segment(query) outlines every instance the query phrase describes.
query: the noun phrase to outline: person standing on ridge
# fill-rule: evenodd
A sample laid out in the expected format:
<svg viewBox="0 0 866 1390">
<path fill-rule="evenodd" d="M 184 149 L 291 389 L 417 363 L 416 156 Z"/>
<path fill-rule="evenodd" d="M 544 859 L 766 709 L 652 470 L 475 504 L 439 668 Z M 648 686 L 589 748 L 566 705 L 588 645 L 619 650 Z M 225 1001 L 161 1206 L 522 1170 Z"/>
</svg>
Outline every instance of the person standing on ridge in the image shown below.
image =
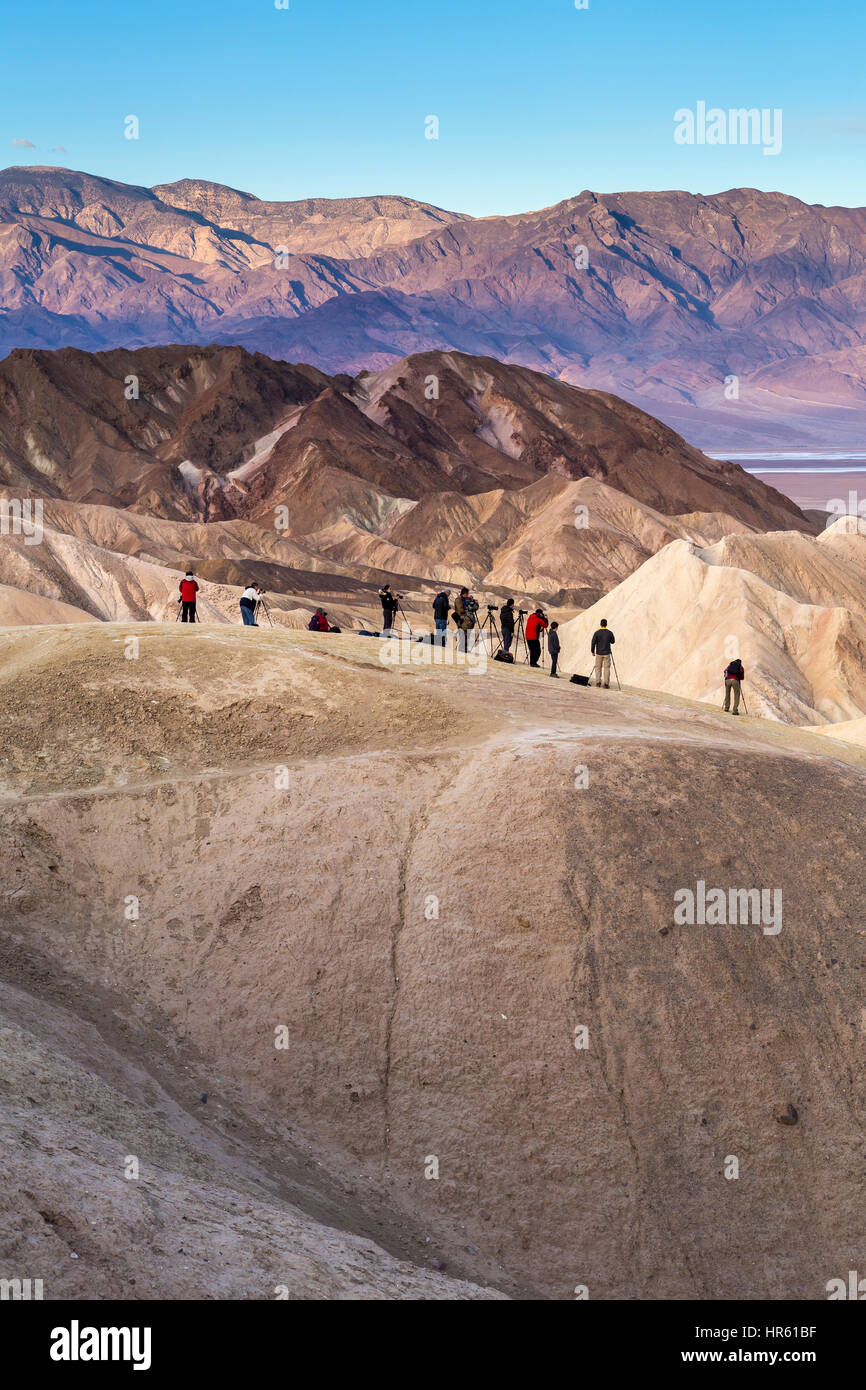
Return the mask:
<svg viewBox="0 0 866 1390">
<path fill-rule="evenodd" d="M 463 586 L 460 590 L 454 605 L 453 618 L 458 628 L 458 637 L 457 650 L 466 653 L 469 648 L 469 633 L 475 625 L 476 620 L 475 615 L 477 604 L 470 595 L 467 587 Z"/>
<path fill-rule="evenodd" d="M 548 645 L 548 650 L 551 657 L 551 667 L 550 676 L 558 679 L 557 665 L 561 646 L 558 631 L 558 623 L 554 621 L 550 626 L 547 639 Z"/>
<path fill-rule="evenodd" d="M 179 587 L 180 597 L 179 601 L 182 605 L 181 622 L 197 622 L 196 603 L 196 598 L 199 587 L 191 570 L 186 573 L 185 578 L 180 581 Z"/>
<path fill-rule="evenodd" d="M 538 667 L 541 653 L 541 635 L 548 627 L 548 622 L 541 608 L 537 608 L 527 619 L 525 629 L 527 646 L 529 651 L 531 667 Z"/>
<path fill-rule="evenodd" d="M 258 626 L 255 615 L 260 596 L 260 590 L 258 584 L 250 583 L 243 592 L 240 599 L 240 606 L 243 625 Z"/>
<path fill-rule="evenodd" d="M 614 634 L 608 628 L 606 619 L 601 619 L 599 627 L 593 635 L 591 642 L 591 652 L 595 657 L 595 686 L 600 687 L 604 682 L 604 688 L 610 687 L 611 648 L 615 641 Z"/>
<path fill-rule="evenodd" d="M 730 712 L 734 715 L 739 715 L 739 705 L 741 697 L 741 683 L 744 679 L 745 674 L 743 664 L 739 658 L 735 658 L 729 663 L 724 673 L 725 695 L 724 712 Z M 730 709 L 732 692 L 733 694 L 733 710 Z"/>
<path fill-rule="evenodd" d="M 383 612 L 383 633 L 393 631 L 400 595 L 393 595 L 390 584 L 386 584 L 379 591 L 379 596 Z"/>
<path fill-rule="evenodd" d="M 449 592 L 442 590 L 434 599 L 433 608 L 436 636 L 443 648 L 446 644 L 446 638 L 448 617 L 451 605 Z"/>
<path fill-rule="evenodd" d="M 499 611 L 499 615 L 502 637 L 502 651 L 508 655 L 514 638 L 515 624 L 514 598 L 510 596 Z"/>
</svg>

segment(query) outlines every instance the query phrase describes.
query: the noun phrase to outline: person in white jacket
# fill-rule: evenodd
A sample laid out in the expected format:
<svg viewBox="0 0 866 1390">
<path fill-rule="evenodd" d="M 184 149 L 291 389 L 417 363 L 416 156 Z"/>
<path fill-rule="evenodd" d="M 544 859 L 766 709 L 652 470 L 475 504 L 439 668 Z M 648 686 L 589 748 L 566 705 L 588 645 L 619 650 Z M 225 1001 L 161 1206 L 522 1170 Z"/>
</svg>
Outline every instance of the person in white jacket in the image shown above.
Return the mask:
<svg viewBox="0 0 866 1390">
<path fill-rule="evenodd" d="M 247 586 L 240 597 L 240 606 L 243 625 L 258 626 L 256 619 L 256 608 L 261 599 L 261 590 L 258 584 L 253 583 Z"/>
</svg>

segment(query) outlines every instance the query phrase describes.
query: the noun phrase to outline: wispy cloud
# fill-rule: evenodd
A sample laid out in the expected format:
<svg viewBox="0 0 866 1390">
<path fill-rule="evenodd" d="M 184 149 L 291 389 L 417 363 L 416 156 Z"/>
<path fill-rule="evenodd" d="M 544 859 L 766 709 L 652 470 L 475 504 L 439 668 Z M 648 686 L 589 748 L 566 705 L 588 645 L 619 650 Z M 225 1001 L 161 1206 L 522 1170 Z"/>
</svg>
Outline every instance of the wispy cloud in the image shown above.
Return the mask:
<svg viewBox="0 0 866 1390">
<path fill-rule="evenodd" d="M 28 139 L 24 139 L 14 138 L 11 145 L 15 148 L 21 148 L 34 149 L 36 148 L 35 144 Z"/>
<path fill-rule="evenodd" d="M 51 152 L 60 153 L 66 153 L 67 151 L 65 147 L 61 145 L 56 145 L 58 146 L 53 147 Z"/>
</svg>

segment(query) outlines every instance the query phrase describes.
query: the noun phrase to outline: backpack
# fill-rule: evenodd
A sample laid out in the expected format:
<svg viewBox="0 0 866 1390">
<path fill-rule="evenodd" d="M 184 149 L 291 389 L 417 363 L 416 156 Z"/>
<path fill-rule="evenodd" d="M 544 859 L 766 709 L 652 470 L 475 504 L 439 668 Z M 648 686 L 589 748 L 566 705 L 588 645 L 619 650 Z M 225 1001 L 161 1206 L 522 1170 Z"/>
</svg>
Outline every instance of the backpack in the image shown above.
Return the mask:
<svg viewBox="0 0 866 1390">
<path fill-rule="evenodd" d="M 570 677 L 571 682 L 583 686 L 588 686 L 590 682 L 590 677 L 577 674 L 575 674 Z"/>
<path fill-rule="evenodd" d="M 514 660 L 514 657 L 512 653 L 502 651 L 495 654 L 493 659 L 497 661 L 513 664 Z"/>
<path fill-rule="evenodd" d="M 726 679 L 741 680 L 743 677 L 743 668 L 742 663 L 738 657 L 730 663 L 726 669 L 724 674 Z"/>
</svg>

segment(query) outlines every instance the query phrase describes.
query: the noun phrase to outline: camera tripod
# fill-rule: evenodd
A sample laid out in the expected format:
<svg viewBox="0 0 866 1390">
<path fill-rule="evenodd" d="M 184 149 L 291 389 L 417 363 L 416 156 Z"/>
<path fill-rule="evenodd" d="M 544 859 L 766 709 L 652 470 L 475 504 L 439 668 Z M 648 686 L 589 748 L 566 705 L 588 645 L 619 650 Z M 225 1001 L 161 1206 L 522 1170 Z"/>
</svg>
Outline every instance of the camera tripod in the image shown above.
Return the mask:
<svg viewBox="0 0 866 1390">
<path fill-rule="evenodd" d="M 517 659 L 521 640 L 522 641 L 524 654 L 522 659 L 524 663 L 529 663 L 529 650 L 525 632 L 524 617 L 527 610 L 518 610 L 518 618 L 517 625 L 514 631 L 514 642 L 513 647 L 515 659 Z"/>
<path fill-rule="evenodd" d="M 492 643 L 495 640 L 497 644 L 497 648 L 492 648 L 492 651 L 498 650 L 498 647 L 502 646 L 502 638 L 496 621 L 495 612 L 495 607 L 488 605 L 487 616 L 479 627 L 479 640 L 485 645 L 488 635 Z"/>
<path fill-rule="evenodd" d="M 411 625 L 400 600 L 398 598 L 397 610 L 400 614 L 408 630 L 410 640 L 413 635 Z"/>
<path fill-rule="evenodd" d="M 175 621 L 180 622 L 183 610 L 181 601 L 178 601 L 178 606 Z M 200 622 L 197 612 L 197 604 L 191 619 L 192 622 Z"/>
<path fill-rule="evenodd" d="M 263 609 L 270 625 L 274 626 L 272 618 L 268 607 L 265 601 L 264 597 L 260 597 L 257 603 L 255 613 L 256 620 L 258 617 L 258 612 L 259 608 Z"/>
<path fill-rule="evenodd" d="M 383 633 L 389 631 L 394 633 L 396 615 L 399 613 L 408 630 L 410 638 L 412 637 L 412 629 L 399 597 L 394 595 L 394 606 L 386 608 L 383 605 Z"/>
</svg>

